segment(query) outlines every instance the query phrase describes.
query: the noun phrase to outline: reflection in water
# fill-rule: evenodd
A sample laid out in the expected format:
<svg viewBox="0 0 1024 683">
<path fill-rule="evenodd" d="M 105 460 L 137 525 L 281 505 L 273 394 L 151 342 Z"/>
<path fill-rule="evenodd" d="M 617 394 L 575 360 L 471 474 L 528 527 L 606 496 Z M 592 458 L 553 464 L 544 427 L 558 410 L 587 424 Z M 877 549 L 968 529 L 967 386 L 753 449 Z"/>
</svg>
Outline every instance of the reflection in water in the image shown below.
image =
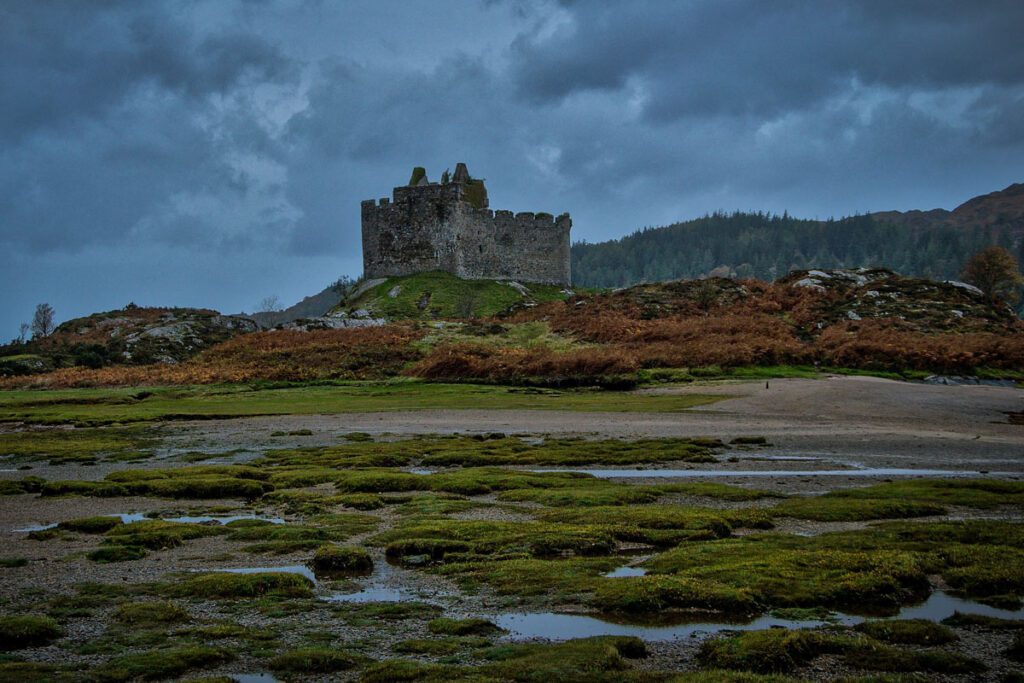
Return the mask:
<svg viewBox="0 0 1024 683">
<path fill-rule="evenodd" d="M 118 513 L 120 514 L 100 515 L 102 517 L 117 517 L 125 524 L 156 520 L 180 523 L 206 524 L 215 523 L 224 525 L 241 520 L 254 520 L 263 521 L 273 524 L 284 524 L 285 520 L 279 517 L 271 517 L 252 515 L 202 516 L 155 517 L 151 517 L 144 513 Z M 59 523 L 52 523 L 43 525 L 35 525 L 12 530 L 16 532 L 26 532 L 41 531 L 56 528 Z"/>
<path fill-rule="evenodd" d="M 636 636 L 652 642 L 669 641 L 693 636 L 710 634 L 725 630 L 747 631 L 781 627 L 792 629 L 809 628 L 831 624 L 855 625 L 864 621 L 863 617 L 841 613 L 833 614 L 826 620 L 794 620 L 765 615 L 748 622 L 732 623 L 723 621 L 712 623 L 691 622 L 675 625 L 653 626 L 615 622 L 589 615 L 538 612 L 534 613 L 509 613 L 499 615 L 492 621 L 509 632 L 510 639 L 518 640 L 538 638 L 559 641 L 574 638 L 609 635 L 620 636 Z M 903 608 L 895 619 L 921 618 L 939 622 L 957 612 L 1013 619 L 1024 619 L 1024 610 L 1007 610 L 995 608 L 937 591 L 921 604 Z"/>
<path fill-rule="evenodd" d="M 639 577 L 647 575 L 647 570 L 641 567 L 636 567 L 625 565 L 603 575 L 604 577 L 609 578 Z"/>
<path fill-rule="evenodd" d="M 347 593 L 337 593 L 324 597 L 326 601 L 339 602 L 363 603 L 370 602 L 397 602 L 417 599 L 411 590 L 403 587 L 402 572 L 390 564 L 382 557 L 375 557 L 373 572 L 365 581 L 361 590 Z"/>
</svg>

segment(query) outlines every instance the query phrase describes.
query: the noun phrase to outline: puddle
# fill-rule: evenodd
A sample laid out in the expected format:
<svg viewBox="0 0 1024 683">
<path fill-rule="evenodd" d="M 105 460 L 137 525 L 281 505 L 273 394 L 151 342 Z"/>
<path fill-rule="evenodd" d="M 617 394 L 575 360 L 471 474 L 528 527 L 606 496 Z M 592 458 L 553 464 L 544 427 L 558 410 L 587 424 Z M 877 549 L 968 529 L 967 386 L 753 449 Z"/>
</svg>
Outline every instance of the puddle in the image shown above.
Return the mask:
<svg viewBox="0 0 1024 683">
<path fill-rule="evenodd" d="M 209 570 L 192 570 L 198 572 L 205 572 L 209 571 L 216 572 L 243 574 L 274 573 L 286 573 L 299 574 L 311 580 L 314 584 L 318 583 L 315 574 L 309 568 L 304 565 L 292 565 L 288 566 L 268 567 L 221 568 Z"/>
<path fill-rule="evenodd" d="M 410 595 L 401 589 L 384 587 L 369 587 L 353 593 L 339 594 L 334 594 L 323 599 L 332 602 L 347 602 L 356 603 L 379 602 L 399 602 L 411 599 Z"/>
<path fill-rule="evenodd" d="M 912 476 L 968 477 L 989 476 L 1012 476 L 1016 473 L 1002 472 L 988 472 L 952 470 L 889 468 L 863 468 L 863 469 L 819 470 L 720 470 L 682 469 L 533 469 L 528 471 L 540 473 L 551 472 L 567 472 L 587 474 L 601 479 L 618 478 L 703 478 L 726 477 L 879 477 Z"/>
<path fill-rule="evenodd" d="M 1009 619 L 1024 619 L 1024 609 L 1012 610 L 997 608 L 973 601 L 957 597 L 941 591 L 937 591 L 932 593 L 926 601 L 918 605 L 905 607 L 899 612 L 898 619 L 925 619 L 933 621 L 939 621 L 953 615 L 957 611 L 963 614 L 971 614 Z"/>
<path fill-rule="evenodd" d="M 273 674 L 265 672 L 259 673 L 248 673 L 228 674 L 227 677 L 236 683 L 279 683 L 279 680 Z"/>
<path fill-rule="evenodd" d="M 641 567 L 636 567 L 625 565 L 603 575 L 605 578 L 614 578 L 637 577 L 644 576 L 647 574 L 647 570 Z"/>
<path fill-rule="evenodd" d="M 831 614 L 827 621 L 823 619 L 794 620 L 765 615 L 748 622 L 691 622 L 674 625 L 651 625 L 620 623 L 588 615 L 540 612 L 536 613 L 510 613 L 498 615 L 493 621 L 508 632 L 512 640 L 543 639 L 557 641 L 594 636 L 636 636 L 648 641 L 661 642 L 712 634 L 726 630 L 747 631 L 781 627 L 789 629 L 810 628 L 831 624 L 855 625 L 864 621 L 865 617 L 840 613 Z M 957 612 L 1013 619 L 1024 619 L 1024 610 L 1008 610 L 991 607 L 936 591 L 923 603 L 903 608 L 893 619 L 921 618 L 939 622 Z"/>
<path fill-rule="evenodd" d="M 390 564 L 382 557 L 375 557 L 373 573 L 362 582 L 363 586 L 360 590 L 346 593 L 334 593 L 322 599 L 332 602 L 348 602 L 355 603 L 378 602 L 396 602 L 419 599 L 414 593 L 401 587 L 401 578 L 398 574 L 399 570 Z"/>
<path fill-rule="evenodd" d="M 235 515 L 231 516 L 186 516 L 163 518 L 158 518 L 164 521 L 183 523 L 207 523 L 216 522 L 220 524 L 225 525 L 235 521 L 246 520 L 256 520 L 268 522 L 272 524 L 285 524 L 285 519 L 277 517 L 269 517 L 253 515 Z M 122 519 L 126 524 L 131 522 L 125 519 L 126 515 L 121 515 Z M 140 521 L 133 518 L 131 521 Z M 143 519 L 151 519 L 149 518 L 143 517 Z"/>
<path fill-rule="evenodd" d="M 431 475 L 436 473 L 436 470 L 429 469 L 425 468 L 414 468 L 416 467 L 404 469 L 403 471 L 410 474 L 419 475 Z"/>
<path fill-rule="evenodd" d="M 223 525 L 240 520 L 259 520 L 268 522 L 272 524 L 284 524 L 285 520 L 278 517 L 269 517 L 253 515 L 211 516 L 184 516 L 160 518 L 150 517 L 143 513 L 119 513 L 121 514 L 99 515 L 105 517 L 117 517 L 121 519 L 122 523 L 127 524 L 158 519 L 162 521 L 201 524 L 218 523 Z M 56 528 L 59 523 L 51 523 L 43 525 L 33 525 L 23 528 L 13 529 L 14 532 L 26 532 L 41 531 Z"/>
<path fill-rule="evenodd" d="M 502 614 L 493 620 L 495 624 L 509 632 L 511 638 L 517 640 L 538 638 L 557 641 L 594 636 L 635 636 L 651 642 L 663 642 L 726 630 L 759 630 L 779 626 L 787 628 L 806 628 L 824 625 L 825 621 L 796 621 L 764 616 L 747 623 L 692 623 L 670 626 L 651 626 L 617 623 L 586 615 L 547 613 L 527 613 L 523 614 Z"/>
<path fill-rule="evenodd" d="M 26 527 L 14 529 L 11 531 L 16 532 L 29 532 L 42 531 L 56 528 L 58 526 L 57 523 L 50 523 L 52 524 L 38 525 L 31 525 Z"/>
</svg>

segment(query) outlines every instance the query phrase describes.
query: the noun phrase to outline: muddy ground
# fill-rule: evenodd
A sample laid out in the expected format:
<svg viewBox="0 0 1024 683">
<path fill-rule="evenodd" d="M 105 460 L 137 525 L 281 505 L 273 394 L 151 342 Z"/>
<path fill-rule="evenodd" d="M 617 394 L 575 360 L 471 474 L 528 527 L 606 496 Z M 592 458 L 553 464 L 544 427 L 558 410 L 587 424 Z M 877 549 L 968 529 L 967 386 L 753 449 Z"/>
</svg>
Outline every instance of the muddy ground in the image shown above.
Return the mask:
<svg viewBox="0 0 1024 683">
<path fill-rule="evenodd" d="M 162 440 L 153 459 L 140 463 L 102 463 L 94 466 L 33 464 L 31 470 L 0 472 L 0 478 L 16 479 L 31 473 L 47 479 L 100 479 L 114 469 L 185 465 L 177 456 L 190 450 L 225 454 L 210 462 L 243 462 L 271 448 L 336 444 L 341 433 L 364 432 L 377 436 L 438 433 L 490 433 L 624 438 L 713 436 L 725 440 L 745 436 L 765 436 L 770 446 L 730 448 L 715 464 L 679 464 L 680 468 L 737 472 L 779 472 L 776 476 L 732 475 L 711 480 L 795 493 L 819 493 L 841 487 L 866 485 L 903 476 L 813 475 L 816 470 L 875 468 L 932 469 L 985 473 L 1007 479 L 1024 479 L 1024 426 L 1010 424 L 1006 414 L 1024 410 L 1024 390 L 983 386 L 936 386 L 858 377 L 832 377 L 821 380 L 795 379 L 647 389 L 653 392 L 721 393 L 731 398 L 682 413 L 565 413 L 549 411 L 435 411 L 270 417 L 168 423 L 158 428 Z M 0 596 L 6 604 L 53 600 L 53 596 L 72 595 L 75 583 L 92 582 L 129 584 L 157 580 L 169 573 L 254 566 L 301 566 L 309 552 L 256 558 L 238 552 L 236 547 L 219 537 L 203 538 L 129 562 L 98 564 L 85 559 L 85 553 L 96 546 L 95 538 L 72 535 L 55 541 L 35 542 L 19 529 L 88 516 L 134 512 L 171 513 L 213 509 L 296 518 L 264 505 L 246 506 L 236 501 L 173 501 L 151 498 L 48 498 L 22 495 L 0 498 L 0 543 L 5 557 L 27 557 L 29 565 L 0 572 Z M 398 591 L 406 598 L 440 605 L 446 616 L 495 618 L 509 610 L 509 601 L 484 589 L 465 596 L 448 580 L 417 571 L 388 567 L 378 550 L 375 559 L 380 570 L 359 586 Z M 392 646 L 403 639 L 428 637 L 422 621 L 398 620 L 371 627 L 346 623 L 330 601 L 319 600 L 299 617 L 286 617 L 282 645 L 297 645 L 310 632 L 331 631 L 339 641 L 363 643 L 363 652 L 378 658 L 393 657 Z M 981 680 L 996 680 L 1012 666 L 995 654 L 1007 646 L 1009 634 L 994 636 L 966 629 L 956 649 L 995 665 Z M 650 644 L 653 655 L 642 665 L 648 669 L 692 670 L 700 637 Z M 237 620 L 249 626 L 281 625 L 281 617 L 239 612 L 217 602 L 196 606 L 195 618 Z M 103 660 L 101 656 L 72 654 L 58 644 L 28 651 L 36 661 L 76 662 L 89 667 Z M 802 535 L 857 528 L 864 524 L 789 520 L 777 530 Z M 467 512 L 484 519 L 528 519 L 530 504 L 506 505 Z M 795 674 L 826 681 L 846 672 L 839 662 L 825 657 Z M 71 637 L 82 642 L 102 633 L 107 615 L 101 609 L 92 620 L 76 621 Z M 1016 513 L 950 509 L 948 519 L 980 518 L 1017 519 Z M 214 671 L 223 674 L 253 673 L 253 660 L 244 658 Z M 393 522 L 391 508 L 371 511 L 387 527 Z M 339 592 L 338 587 L 323 583 L 316 588 L 319 598 Z M 269 437 L 272 432 L 312 431 L 310 435 Z M 658 483 L 666 480 L 641 476 L 630 483 Z M 784 476 L 782 471 L 808 471 L 804 476 Z M 933 680 L 968 680 L 932 674 Z M 759 501 L 721 505 L 764 505 Z"/>
</svg>

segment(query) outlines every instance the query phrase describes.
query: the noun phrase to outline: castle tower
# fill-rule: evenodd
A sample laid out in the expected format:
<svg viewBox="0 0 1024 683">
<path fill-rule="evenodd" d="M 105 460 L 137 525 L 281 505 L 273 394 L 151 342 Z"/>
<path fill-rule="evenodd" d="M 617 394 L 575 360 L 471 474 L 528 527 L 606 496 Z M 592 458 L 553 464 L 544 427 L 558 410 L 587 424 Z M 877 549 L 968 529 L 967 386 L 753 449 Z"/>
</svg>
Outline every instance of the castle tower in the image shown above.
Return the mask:
<svg viewBox="0 0 1024 683">
<path fill-rule="evenodd" d="M 393 188 L 392 198 L 362 201 L 362 225 L 364 276 L 370 278 L 398 276 L 440 270 L 468 279 L 503 279 L 564 285 L 570 285 L 570 242 L 571 219 L 567 213 L 556 218 L 547 213 L 517 213 L 490 210 L 485 181 L 472 178 L 465 163 L 459 162 L 448 183 L 430 183 L 423 168 L 414 169 L 409 185 Z"/>
</svg>

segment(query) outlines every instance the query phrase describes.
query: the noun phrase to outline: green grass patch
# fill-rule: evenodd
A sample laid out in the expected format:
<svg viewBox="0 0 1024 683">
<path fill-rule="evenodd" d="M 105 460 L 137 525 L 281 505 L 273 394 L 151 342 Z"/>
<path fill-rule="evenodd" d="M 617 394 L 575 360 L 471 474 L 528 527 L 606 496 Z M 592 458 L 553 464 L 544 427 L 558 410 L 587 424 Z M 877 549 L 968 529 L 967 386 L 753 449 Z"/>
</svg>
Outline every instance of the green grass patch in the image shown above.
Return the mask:
<svg viewBox="0 0 1024 683">
<path fill-rule="evenodd" d="M 131 399 L 139 388 L 122 388 L 0 391 L 0 421 L 22 421 L 34 424 L 73 424 L 89 426 L 174 419 L 230 418 L 263 415 L 327 414 L 438 409 L 513 409 L 606 412 L 679 412 L 727 398 L 719 395 L 655 395 L 636 392 L 609 392 L 597 390 L 542 390 L 488 385 L 431 383 L 400 379 L 394 382 L 306 385 L 262 389 L 241 385 L 218 385 L 183 387 L 149 387 L 151 394 L 144 402 Z"/>
<path fill-rule="evenodd" d="M 940 622 L 944 625 L 958 627 L 965 627 L 974 626 L 996 630 L 1015 630 L 1020 629 L 1024 630 L 1024 620 L 1008 619 L 984 615 L 972 614 L 966 614 L 958 611 Z"/>
<path fill-rule="evenodd" d="M 620 541 L 638 542 L 664 546 L 675 545 L 684 541 L 697 541 L 728 537 L 734 528 L 770 529 L 772 525 L 770 513 L 757 509 L 716 509 L 671 505 L 632 505 L 620 507 L 585 507 L 561 509 L 542 512 L 539 517 L 546 521 L 566 524 L 585 525 L 605 529 Z"/>
<path fill-rule="evenodd" d="M 475 667 L 423 663 L 404 660 L 388 660 L 369 665 L 360 678 L 361 683 L 390 683 L 394 681 L 415 681 L 429 683 L 439 683 L 451 681 L 545 681 L 554 680 L 575 683 L 593 682 L 598 683 L 654 681 L 661 680 L 662 676 L 644 672 L 634 667 L 631 661 L 648 655 L 643 642 L 637 638 L 619 637 L 601 637 L 574 640 L 550 645 L 500 645 L 477 652 L 476 656 L 485 662 Z"/>
<path fill-rule="evenodd" d="M 22 616 L 14 616 L 0 617 L 0 650 L 13 650 L 44 645 L 60 637 L 62 632 L 56 621 L 50 617 L 34 615 L 24 615 Z"/>
<path fill-rule="evenodd" d="M 822 498 L 893 500 L 901 500 L 940 505 L 953 505 L 984 509 L 989 509 L 1004 505 L 1024 505 L 1024 482 L 982 478 L 974 479 L 961 478 L 957 479 L 919 479 L 878 484 L 861 488 L 843 489 L 827 493 Z"/>
<path fill-rule="evenodd" d="M 698 659 L 704 666 L 764 673 L 786 673 L 806 664 L 823 655 L 841 655 L 846 664 L 855 668 L 892 672 L 908 672 L 921 671 L 960 674 L 978 673 L 986 668 L 981 662 L 959 654 L 935 649 L 913 650 L 892 647 L 863 636 L 853 637 L 819 631 L 771 629 L 762 631 L 753 631 L 706 641 L 699 650 Z"/>
<path fill-rule="evenodd" d="M 500 281 L 463 279 L 444 272 L 427 272 L 401 277 L 394 277 L 368 290 L 355 300 L 345 302 L 345 308 L 354 310 L 362 308 L 392 320 L 446 318 L 466 318 L 489 317 L 525 302 L 540 302 L 566 299 L 560 286 L 531 283 L 524 284 L 528 293 L 524 295 L 517 289 Z"/>
<path fill-rule="evenodd" d="M 188 611 L 169 601 L 148 601 L 140 602 L 126 603 L 119 605 L 114 614 L 114 618 L 119 622 L 131 626 L 144 628 L 176 623 L 189 622 L 190 618 Z"/>
<path fill-rule="evenodd" d="M 290 598 L 305 598 L 312 597 L 312 582 L 304 576 L 292 573 L 274 572 L 245 574 L 222 572 L 211 572 L 190 577 L 159 587 L 158 591 L 174 597 L 188 597 L 213 600 L 251 598 L 268 596 Z"/>
<path fill-rule="evenodd" d="M 18 568 L 26 566 L 29 562 L 28 558 L 20 557 L 10 557 L 6 558 L 0 558 L 0 568 Z"/>
<path fill-rule="evenodd" d="M 331 673 L 348 670 L 356 667 L 367 660 L 363 657 L 335 649 L 317 648 L 298 648 L 283 653 L 273 658 L 269 662 L 270 669 L 276 672 L 295 674 L 304 674 Z"/>
<path fill-rule="evenodd" d="M 135 653 L 114 658 L 89 672 L 90 678 L 103 683 L 139 680 L 156 680 L 178 677 L 190 671 L 213 667 L 234 660 L 234 655 L 226 649 L 201 646 L 185 646 Z"/>
<path fill-rule="evenodd" d="M 633 505 L 653 503 L 662 496 L 662 491 L 655 487 L 633 486 L 617 484 L 609 482 L 586 487 L 573 488 L 543 489 L 535 488 L 506 491 L 498 494 L 498 499 L 502 501 L 519 502 L 530 502 L 552 507 L 579 507 Z"/>
<path fill-rule="evenodd" d="M 542 467 L 566 467 L 582 465 L 624 465 L 675 462 L 715 462 L 714 454 L 725 448 L 718 440 L 668 438 L 631 441 L 614 439 L 588 440 L 577 438 L 546 439 L 542 442 L 528 442 L 520 438 L 498 435 L 490 438 L 458 436 L 418 437 L 386 442 L 356 442 L 327 447 L 300 448 L 270 451 L 262 462 L 279 466 L 284 470 L 270 482 L 280 486 L 308 485 L 331 480 L 331 470 L 342 468 L 379 468 L 408 466 L 439 467 L 531 466 Z"/>
<path fill-rule="evenodd" d="M 124 524 L 119 517 L 111 516 L 93 516 L 95 517 L 79 518 L 65 521 L 58 524 L 58 528 L 69 531 L 92 534 L 100 534 L 105 533 L 118 526 Z"/>
<path fill-rule="evenodd" d="M 674 493 L 734 502 L 743 502 L 757 500 L 765 498 L 785 498 L 785 494 L 765 490 L 725 484 L 714 482 L 690 482 L 661 485 L 656 488 L 665 493 Z"/>
<path fill-rule="evenodd" d="M 402 602 L 339 603 L 333 607 L 333 611 L 347 623 L 354 626 L 369 626 L 376 625 L 383 621 L 402 621 L 416 619 L 431 619 L 437 617 L 442 611 L 441 607 L 428 603 L 413 601 Z"/>
<path fill-rule="evenodd" d="M 946 508 L 938 504 L 911 500 L 846 498 L 827 497 L 819 496 L 791 497 L 770 510 L 777 516 L 828 522 L 912 518 L 945 514 Z"/>
<path fill-rule="evenodd" d="M 916 645 L 940 645 L 954 642 L 959 638 L 949 627 L 923 619 L 910 619 L 908 620 L 877 620 L 865 622 L 857 626 L 856 629 L 872 638 L 889 643 Z"/>
<path fill-rule="evenodd" d="M 143 558 L 148 554 L 145 548 L 141 546 L 130 546 L 115 544 L 101 547 L 87 554 L 87 558 L 92 561 L 103 564 L 137 560 Z"/>
<path fill-rule="evenodd" d="M 149 449 L 156 440 L 146 427 L 127 427 L 60 429 L 46 429 L 6 432 L 0 445 L 0 456 L 13 456 L 18 462 L 45 461 L 55 465 L 65 463 L 87 464 L 106 459 L 129 460 L 149 457 Z M 43 400 L 36 403 L 46 406 L 48 401 Z M 4 415 L 4 409 L 0 406 L 0 416 Z M 37 397 L 46 395 L 36 392 Z M 0 397 L 0 405 L 4 404 Z"/>
<path fill-rule="evenodd" d="M 418 654 L 432 656 L 449 656 L 468 649 L 477 649 L 490 646 L 492 642 L 486 638 L 471 636 L 464 637 L 448 637 L 432 639 L 412 639 L 401 641 L 393 647 L 394 652 L 409 654 Z"/>
<path fill-rule="evenodd" d="M 226 526 L 228 540 L 249 543 L 241 548 L 244 552 L 267 554 L 285 554 L 298 551 L 318 549 L 328 541 L 343 541 L 351 536 L 374 529 L 379 521 L 373 516 L 356 513 L 339 513 L 337 514 L 324 514 L 308 519 L 309 523 L 305 525 L 287 524 L 246 524 L 237 526 L 233 523 Z"/>
<path fill-rule="evenodd" d="M 630 581 L 638 592 L 646 581 L 655 581 L 658 575 L 695 582 L 708 591 L 717 586 L 743 592 L 763 607 L 832 607 L 854 611 L 870 609 L 895 610 L 898 605 L 923 596 L 928 589 L 928 575 L 940 574 L 948 584 L 972 597 L 1020 596 L 1024 588 L 1024 525 L 1006 522 L 974 521 L 923 523 L 888 522 L 860 531 L 830 533 L 809 537 L 769 534 L 686 545 L 656 556 L 645 563 L 651 573 Z"/>
<path fill-rule="evenodd" d="M 330 544 L 318 547 L 309 563 L 310 567 L 317 573 L 366 573 L 372 571 L 374 563 L 364 548 L 351 546 L 346 547 Z"/>
<path fill-rule="evenodd" d="M 411 556 L 428 555 L 435 562 L 465 561 L 481 557 L 503 558 L 514 557 L 548 557 L 566 554 L 587 555 L 606 555 L 614 549 L 615 541 L 609 533 L 596 528 L 577 525 L 523 522 L 477 521 L 443 519 L 437 521 L 427 519 L 411 521 L 371 538 L 371 543 L 384 546 L 389 557 L 400 559 Z"/>
<path fill-rule="evenodd" d="M 428 623 L 428 629 L 432 634 L 455 636 L 483 636 L 496 634 L 502 630 L 490 621 L 478 618 L 455 619 L 445 618 L 437 618 Z"/>
<path fill-rule="evenodd" d="M 25 661 L 0 661 L 0 680 L 9 681 L 17 681 L 21 683 L 59 683 L 78 680 L 75 674 L 61 666 L 46 663 Z"/>
</svg>

